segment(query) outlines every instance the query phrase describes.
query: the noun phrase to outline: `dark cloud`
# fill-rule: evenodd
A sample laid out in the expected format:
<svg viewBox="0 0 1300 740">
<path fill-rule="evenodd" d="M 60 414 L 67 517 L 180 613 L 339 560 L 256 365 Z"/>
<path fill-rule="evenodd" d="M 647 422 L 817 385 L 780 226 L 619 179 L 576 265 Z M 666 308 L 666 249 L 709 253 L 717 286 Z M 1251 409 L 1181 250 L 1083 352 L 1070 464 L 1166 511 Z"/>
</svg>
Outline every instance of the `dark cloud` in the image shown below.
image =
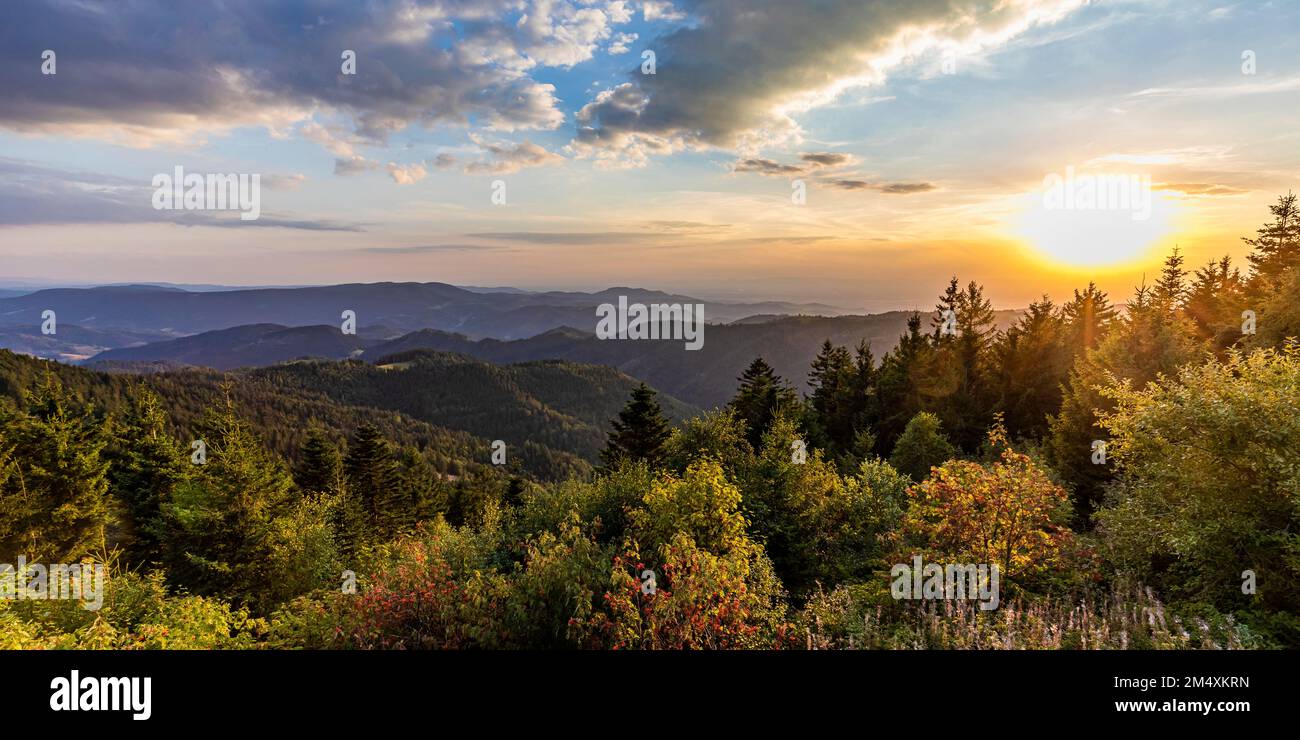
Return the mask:
<svg viewBox="0 0 1300 740">
<path fill-rule="evenodd" d="M 892 183 L 880 185 L 876 188 L 885 194 L 910 194 L 926 192 L 934 190 L 935 186 L 930 183 L 923 182 L 919 183 Z"/>
<path fill-rule="evenodd" d="M 147 139 L 176 136 L 177 132 L 246 125 L 287 126 L 319 110 L 346 115 L 359 139 L 376 143 L 409 124 L 470 124 L 502 131 L 555 128 L 564 120 L 552 85 L 536 81 L 528 72 L 541 66 L 568 66 L 588 59 L 610 35 L 612 24 L 629 20 L 630 13 L 621 2 L 563 0 L 533 3 L 523 0 L 369 0 L 316 0 L 304 3 L 274 3 L 263 0 L 226 0 L 220 3 L 152 0 L 106 3 L 36 0 L 6 4 L 4 24 L 0 24 L 0 86 L 6 98 L 0 109 L 0 125 L 11 129 Z M 57 75 L 41 75 L 41 54 L 47 48 L 57 54 Z M 356 75 L 344 75 L 341 69 L 343 50 L 356 52 Z"/>
<path fill-rule="evenodd" d="M 811 165 L 817 167 L 834 167 L 852 163 L 854 158 L 850 155 L 841 153 L 805 153 L 801 154 L 800 158 Z"/>
<path fill-rule="evenodd" d="M 935 189 L 934 185 L 928 182 L 914 183 L 875 183 L 862 180 L 847 179 L 826 180 L 827 185 L 834 188 L 853 191 L 862 190 L 873 190 L 888 194 L 900 194 L 904 195 L 931 191 Z"/>
<path fill-rule="evenodd" d="M 677 4 L 692 20 L 647 45 L 656 52 L 656 75 L 641 74 L 640 65 L 629 71 L 628 81 L 600 93 L 576 115 L 579 128 L 572 146 L 576 153 L 607 163 L 641 164 L 654 152 L 694 146 L 730 148 L 768 146 L 793 138 L 799 130 L 790 113 L 829 99 L 844 88 L 881 79 L 897 61 L 898 46 L 904 35 L 919 45 L 967 44 L 974 48 L 1000 44 L 1038 22 L 1052 22 L 1082 4 L 1084 0 L 914 0 L 892 3 L 857 0 L 822 0 L 812 3 L 783 0 L 684 0 Z"/>
<path fill-rule="evenodd" d="M 782 164 L 769 159 L 752 158 L 742 160 L 736 163 L 732 169 L 736 172 L 753 172 L 770 176 L 784 176 L 802 174 L 805 170 L 803 166 Z"/>
</svg>

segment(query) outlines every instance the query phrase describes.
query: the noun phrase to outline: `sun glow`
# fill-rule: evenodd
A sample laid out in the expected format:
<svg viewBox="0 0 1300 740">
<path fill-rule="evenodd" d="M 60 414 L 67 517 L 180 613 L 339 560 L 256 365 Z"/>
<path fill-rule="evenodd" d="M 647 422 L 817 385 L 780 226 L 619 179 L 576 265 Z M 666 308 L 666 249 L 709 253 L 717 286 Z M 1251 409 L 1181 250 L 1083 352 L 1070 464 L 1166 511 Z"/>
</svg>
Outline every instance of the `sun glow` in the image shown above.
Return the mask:
<svg viewBox="0 0 1300 740">
<path fill-rule="evenodd" d="M 1082 201 L 1061 203 L 1045 196 L 1044 191 L 1038 191 L 1025 196 L 1015 230 L 1038 255 L 1055 263 L 1072 266 L 1118 266 L 1138 261 L 1164 237 L 1172 232 L 1174 219 L 1179 209 L 1177 203 L 1164 192 L 1148 192 L 1149 199 L 1142 208 L 1096 207 Z"/>
</svg>

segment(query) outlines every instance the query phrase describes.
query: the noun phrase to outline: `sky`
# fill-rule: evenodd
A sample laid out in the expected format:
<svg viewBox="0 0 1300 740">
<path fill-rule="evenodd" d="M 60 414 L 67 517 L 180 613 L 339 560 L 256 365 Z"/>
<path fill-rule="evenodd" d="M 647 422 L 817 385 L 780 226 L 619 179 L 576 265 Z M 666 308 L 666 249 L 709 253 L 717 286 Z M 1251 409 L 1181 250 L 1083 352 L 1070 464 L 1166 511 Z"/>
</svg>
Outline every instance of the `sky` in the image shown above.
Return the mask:
<svg viewBox="0 0 1300 740">
<path fill-rule="evenodd" d="M 1092 280 L 1122 303 L 1176 246 L 1192 268 L 1227 254 L 1242 264 L 1246 237 L 1268 219 L 1268 205 L 1300 184 L 1300 3 L 1286 1 L 870 0 L 409 0 L 187 3 L 46 0 L 8 5 L 0 41 L 0 284 L 27 281 L 283 285 L 407 281 L 546 289 L 655 288 L 718 300 L 816 301 L 867 311 L 931 307 L 951 276 L 978 281 L 998 308 L 1021 308 L 1045 293 L 1060 302 Z M 183 173 L 259 175 L 258 219 L 229 210 L 156 208 L 157 176 Z M 1109 198 L 1086 198 L 1100 179 L 1112 184 Z"/>
</svg>

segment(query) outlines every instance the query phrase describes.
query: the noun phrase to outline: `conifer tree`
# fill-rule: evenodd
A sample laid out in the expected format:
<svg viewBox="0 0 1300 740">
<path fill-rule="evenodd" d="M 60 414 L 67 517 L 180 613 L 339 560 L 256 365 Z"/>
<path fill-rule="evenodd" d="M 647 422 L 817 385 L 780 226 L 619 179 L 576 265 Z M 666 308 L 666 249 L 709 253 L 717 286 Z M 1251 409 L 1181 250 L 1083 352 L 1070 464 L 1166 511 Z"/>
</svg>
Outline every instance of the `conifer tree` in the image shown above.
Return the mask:
<svg viewBox="0 0 1300 740">
<path fill-rule="evenodd" d="M 191 479 L 176 490 L 171 501 L 162 504 L 167 528 L 164 546 L 170 579 L 196 593 L 229 595 L 241 603 L 255 604 L 271 587 L 266 570 L 272 557 L 274 519 L 289 512 L 295 500 L 292 478 L 282 460 L 264 446 L 260 437 L 237 412 L 228 388 L 220 406 L 208 409 L 195 431 L 206 447 L 206 462 L 194 466 Z"/>
<path fill-rule="evenodd" d="M 112 441 L 106 451 L 106 457 L 110 463 L 109 472 L 110 491 L 116 496 L 123 510 L 118 537 L 126 558 L 132 565 L 160 561 L 164 534 L 163 505 L 171 500 L 175 491 L 187 478 L 190 472 L 189 456 L 168 430 L 168 417 L 158 396 L 146 387 L 133 388 L 126 411 L 114 426 Z"/>
<path fill-rule="evenodd" d="M 902 335 L 893 349 L 884 356 L 877 377 L 876 395 L 879 412 L 877 427 L 876 448 L 883 455 L 889 452 L 911 418 L 923 408 L 917 375 L 928 357 L 933 351 L 925 336 L 921 332 L 922 319 L 919 313 L 913 313 L 908 320 L 906 333 Z"/>
<path fill-rule="evenodd" d="M 666 443 L 670 435 L 669 426 L 656 399 L 656 392 L 642 382 L 631 394 L 631 398 L 613 422 L 605 449 L 600 454 L 602 464 L 607 470 L 615 468 L 624 461 L 644 461 L 652 467 L 658 466 L 664 461 Z"/>
<path fill-rule="evenodd" d="M 760 449 L 762 438 L 778 414 L 784 411 L 793 413 L 798 405 L 798 398 L 794 390 L 785 383 L 760 356 L 750 364 L 738 380 L 740 384 L 736 396 L 729 402 L 729 407 L 735 410 L 747 427 L 747 439 L 755 450 Z"/>
<path fill-rule="evenodd" d="M 1289 192 L 1284 196 L 1280 196 L 1277 203 L 1268 207 L 1274 219 L 1258 229 L 1256 237 L 1242 240 L 1254 249 L 1247 258 L 1251 267 L 1250 284 L 1252 297 L 1263 297 L 1276 290 L 1286 272 L 1300 262 L 1300 206 L 1294 193 Z"/>
<path fill-rule="evenodd" d="M 836 455 L 848 450 L 853 442 L 855 416 L 854 397 L 855 369 L 852 356 L 845 348 L 835 346 L 827 339 L 823 344 L 819 353 L 813 360 L 809 375 L 809 382 L 812 392 L 809 399 L 817 427 Z"/>
<path fill-rule="evenodd" d="M 344 480 L 342 459 L 337 448 L 324 431 L 318 428 L 314 428 L 309 431 L 307 438 L 301 447 L 300 462 L 294 473 L 295 481 L 301 491 L 315 493 L 338 493 L 343 490 Z"/>
<path fill-rule="evenodd" d="M 386 539 L 398 533 L 414 520 L 414 506 L 406 486 L 402 482 L 398 465 L 388 440 L 372 425 L 367 423 L 358 427 L 350 441 L 344 463 L 349 495 L 354 497 L 365 517 L 368 532 Z"/>
<path fill-rule="evenodd" d="M 113 522 L 112 503 L 108 493 L 108 464 L 102 454 L 108 440 L 106 422 L 97 417 L 92 406 L 75 401 L 51 373 L 46 374 L 41 385 L 28 398 L 26 413 L 10 411 L 4 425 L 11 467 L 0 496 L 0 516 L 8 521 L 0 530 L 7 533 L 0 542 L 0 556 L 23 555 L 33 562 L 74 562 L 83 557 L 105 552 L 107 528 Z"/>
</svg>

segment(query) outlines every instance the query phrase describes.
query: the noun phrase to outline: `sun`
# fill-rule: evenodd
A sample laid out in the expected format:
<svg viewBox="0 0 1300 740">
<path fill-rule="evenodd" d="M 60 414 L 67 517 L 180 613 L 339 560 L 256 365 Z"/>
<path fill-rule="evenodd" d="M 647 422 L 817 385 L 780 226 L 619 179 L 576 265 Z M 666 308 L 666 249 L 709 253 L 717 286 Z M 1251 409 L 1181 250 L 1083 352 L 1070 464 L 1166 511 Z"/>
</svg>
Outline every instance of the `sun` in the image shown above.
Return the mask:
<svg viewBox="0 0 1300 740">
<path fill-rule="evenodd" d="M 1163 193 L 1147 191 L 1145 196 L 1124 204 L 1104 199 L 1061 197 L 1047 188 L 1026 196 L 1014 229 L 1040 257 L 1061 265 L 1085 267 L 1118 266 L 1138 261 L 1173 229 L 1172 222 L 1178 208 L 1175 202 Z"/>
</svg>

